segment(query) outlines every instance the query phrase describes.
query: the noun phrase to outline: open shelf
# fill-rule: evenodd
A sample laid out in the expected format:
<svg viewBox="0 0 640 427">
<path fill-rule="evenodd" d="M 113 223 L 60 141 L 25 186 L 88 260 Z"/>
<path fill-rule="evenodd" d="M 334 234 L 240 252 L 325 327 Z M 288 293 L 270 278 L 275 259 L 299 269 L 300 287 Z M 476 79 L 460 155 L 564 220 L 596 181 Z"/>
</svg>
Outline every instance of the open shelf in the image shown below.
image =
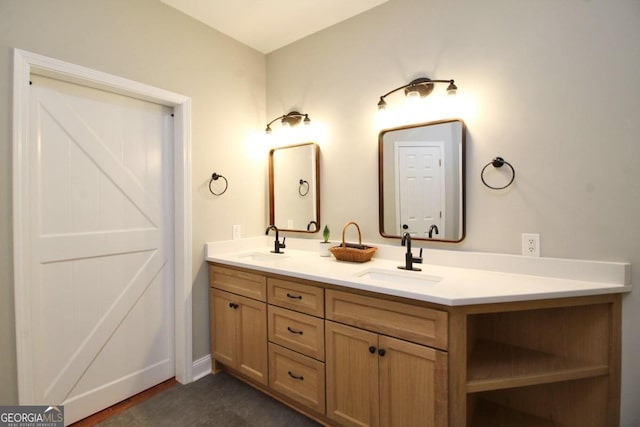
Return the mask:
<svg viewBox="0 0 640 427">
<path fill-rule="evenodd" d="M 603 297 L 571 301 L 567 300 L 473 308 L 479 310 L 466 316 L 465 375 L 459 386 L 465 394 L 466 419 L 453 418 L 455 426 L 516 426 L 520 427 L 580 425 L 607 426 L 619 424 L 619 339 L 620 311 L 619 298 Z"/>
<path fill-rule="evenodd" d="M 575 360 L 548 353 L 488 340 L 479 340 L 475 345 L 468 362 L 467 381 L 467 392 L 469 393 L 532 385 L 571 380 L 607 375 L 610 368 L 606 365 Z"/>
<path fill-rule="evenodd" d="M 617 425 L 616 419 L 609 414 L 607 397 L 609 384 L 607 375 L 596 377 L 521 387 L 508 388 L 467 394 L 468 413 L 467 426 L 511 426 L 521 427 L 526 426 L 608 426 Z"/>
<path fill-rule="evenodd" d="M 515 426 L 522 427 L 552 427 L 557 425 L 551 421 L 518 411 L 512 409 L 483 399 L 477 399 L 475 410 L 468 425 L 471 427 L 511 427 Z"/>
</svg>

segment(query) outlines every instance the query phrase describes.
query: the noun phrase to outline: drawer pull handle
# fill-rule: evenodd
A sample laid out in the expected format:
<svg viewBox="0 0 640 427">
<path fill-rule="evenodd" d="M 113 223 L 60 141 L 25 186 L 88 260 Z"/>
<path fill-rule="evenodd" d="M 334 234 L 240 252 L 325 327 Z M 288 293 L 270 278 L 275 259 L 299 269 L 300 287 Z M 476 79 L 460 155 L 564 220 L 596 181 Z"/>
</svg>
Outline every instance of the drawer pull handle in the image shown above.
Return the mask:
<svg viewBox="0 0 640 427">
<path fill-rule="evenodd" d="M 380 349 L 379 348 L 378 353 L 381 357 L 384 357 L 386 353 L 386 350 L 382 349 Z"/>
<path fill-rule="evenodd" d="M 376 347 L 374 346 L 370 346 L 369 348 L 369 352 L 372 354 L 374 354 L 376 351 Z"/>
<path fill-rule="evenodd" d="M 298 380 L 304 380 L 304 377 L 302 376 L 298 376 L 294 375 L 291 371 L 288 371 L 288 375 L 292 378 Z"/>
<path fill-rule="evenodd" d="M 302 296 L 300 295 L 293 295 L 289 293 L 286 294 L 288 298 L 292 299 L 296 299 L 301 300 L 302 298 Z"/>
<path fill-rule="evenodd" d="M 296 334 L 303 335 L 303 331 L 297 330 L 294 329 L 288 326 L 287 329 L 290 332 L 294 334 Z"/>
<path fill-rule="evenodd" d="M 235 309 L 236 309 L 240 306 L 238 304 L 234 303 L 230 302 L 232 303 L 229 303 L 229 307 Z"/>
</svg>

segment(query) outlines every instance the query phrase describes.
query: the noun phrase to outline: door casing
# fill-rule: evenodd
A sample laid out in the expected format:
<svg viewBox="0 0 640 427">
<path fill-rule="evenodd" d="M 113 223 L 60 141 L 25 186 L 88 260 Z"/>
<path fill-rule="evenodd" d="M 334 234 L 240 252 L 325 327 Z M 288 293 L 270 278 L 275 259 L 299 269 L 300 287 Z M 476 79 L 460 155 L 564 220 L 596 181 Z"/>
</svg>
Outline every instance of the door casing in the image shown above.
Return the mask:
<svg viewBox="0 0 640 427">
<path fill-rule="evenodd" d="M 174 108 L 174 186 L 175 296 L 175 366 L 176 380 L 183 384 L 193 381 L 192 332 L 192 303 L 191 290 L 192 282 L 191 183 L 191 98 L 182 95 L 77 65 L 14 48 L 13 103 L 13 185 L 14 283 L 19 404 L 28 404 L 34 401 L 31 338 L 31 319 L 28 308 L 31 296 L 28 278 L 28 222 L 26 216 L 28 212 L 27 188 L 28 168 L 25 145 L 28 141 L 29 101 L 28 89 L 31 74 L 40 75 L 125 95 L 168 106 Z"/>
</svg>

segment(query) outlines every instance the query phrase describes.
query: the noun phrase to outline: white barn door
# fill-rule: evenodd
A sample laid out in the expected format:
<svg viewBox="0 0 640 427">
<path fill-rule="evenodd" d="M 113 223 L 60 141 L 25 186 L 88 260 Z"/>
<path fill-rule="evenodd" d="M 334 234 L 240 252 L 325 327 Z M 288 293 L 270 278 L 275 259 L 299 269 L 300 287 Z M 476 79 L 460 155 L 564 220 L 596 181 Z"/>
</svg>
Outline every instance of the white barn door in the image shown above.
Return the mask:
<svg viewBox="0 0 640 427">
<path fill-rule="evenodd" d="M 29 99 L 28 174 L 28 213 L 30 267 L 32 372 L 35 404 L 65 404 L 65 422 L 71 423 L 174 376 L 174 286 L 172 108 L 129 97 L 40 76 L 32 76 Z"/>
</svg>

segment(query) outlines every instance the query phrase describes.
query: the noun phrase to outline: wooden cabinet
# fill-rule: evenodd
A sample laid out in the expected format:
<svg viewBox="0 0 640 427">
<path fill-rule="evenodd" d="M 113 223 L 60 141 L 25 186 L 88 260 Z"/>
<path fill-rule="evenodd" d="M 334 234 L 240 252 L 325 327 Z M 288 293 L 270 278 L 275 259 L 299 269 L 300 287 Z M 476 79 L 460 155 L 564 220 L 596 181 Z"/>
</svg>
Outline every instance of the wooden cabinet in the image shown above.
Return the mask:
<svg viewBox="0 0 640 427">
<path fill-rule="evenodd" d="M 465 308 L 460 335 L 465 337 L 461 343 L 466 348 L 458 354 L 464 356 L 465 379 L 461 381 L 464 393 L 453 397 L 465 402 L 466 419 L 458 419 L 454 425 L 481 426 L 613 426 L 619 424 L 620 295 L 601 296 L 543 301 L 534 304 L 530 302 L 480 306 Z"/>
<path fill-rule="evenodd" d="M 447 426 L 447 352 L 447 322 L 448 314 L 444 311 L 340 291 L 326 290 L 326 330 L 327 416 L 343 425 L 374 426 Z"/>
<path fill-rule="evenodd" d="M 448 340 L 447 325 L 448 313 L 440 310 L 341 291 L 327 290 L 325 332 L 326 338 L 327 400 L 327 416 L 343 425 L 356 426 L 446 426 L 448 422 L 448 375 L 447 346 Z"/>
<path fill-rule="evenodd" d="M 343 425 L 352 426 L 379 426 L 379 412 L 378 405 L 379 401 L 378 384 L 379 380 L 377 344 L 377 334 L 363 330 L 331 322 L 326 320 L 325 325 L 326 341 L 327 416 Z"/>
<path fill-rule="evenodd" d="M 353 426 L 447 426 L 447 356 L 445 352 L 345 325 L 327 321 L 325 326 L 327 341 L 327 416 L 341 425 Z"/>
<path fill-rule="evenodd" d="M 221 291 L 210 289 L 210 327 L 211 355 L 213 359 L 231 367 L 235 367 L 237 359 L 238 346 L 237 343 L 237 313 L 233 308 L 235 298 L 234 295 Z"/>
<path fill-rule="evenodd" d="M 385 336 L 379 336 L 378 348 L 385 351 L 384 357 L 379 357 L 380 426 L 446 426 L 448 417 L 447 382 L 448 356 L 446 352 Z"/>
<path fill-rule="evenodd" d="M 325 412 L 325 365 L 324 292 L 323 288 L 293 281 L 268 277 L 267 282 L 269 359 L 269 386 L 276 391 L 314 411 L 318 415 L 323 416 Z"/>
<path fill-rule="evenodd" d="M 621 299 L 619 294 L 461 306 L 442 306 L 276 275 L 212 264 L 210 268 L 211 355 L 224 369 L 325 424 L 343 426 L 449 426 L 453 427 L 506 426 L 614 426 L 619 424 L 620 389 Z"/>
<path fill-rule="evenodd" d="M 210 330 L 211 352 L 212 359 L 232 369 L 261 384 L 267 384 L 268 379 L 267 366 L 267 312 L 266 303 L 252 298 L 218 289 L 216 285 L 221 284 L 222 288 L 229 289 L 255 296 L 266 295 L 266 289 L 260 292 L 259 285 L 261 281 L 264 289 L 264 278 L 257 275 L 253 276 L 227 269 L 212 270 L 211 278 L 210 299 Z"/>
</svg>

